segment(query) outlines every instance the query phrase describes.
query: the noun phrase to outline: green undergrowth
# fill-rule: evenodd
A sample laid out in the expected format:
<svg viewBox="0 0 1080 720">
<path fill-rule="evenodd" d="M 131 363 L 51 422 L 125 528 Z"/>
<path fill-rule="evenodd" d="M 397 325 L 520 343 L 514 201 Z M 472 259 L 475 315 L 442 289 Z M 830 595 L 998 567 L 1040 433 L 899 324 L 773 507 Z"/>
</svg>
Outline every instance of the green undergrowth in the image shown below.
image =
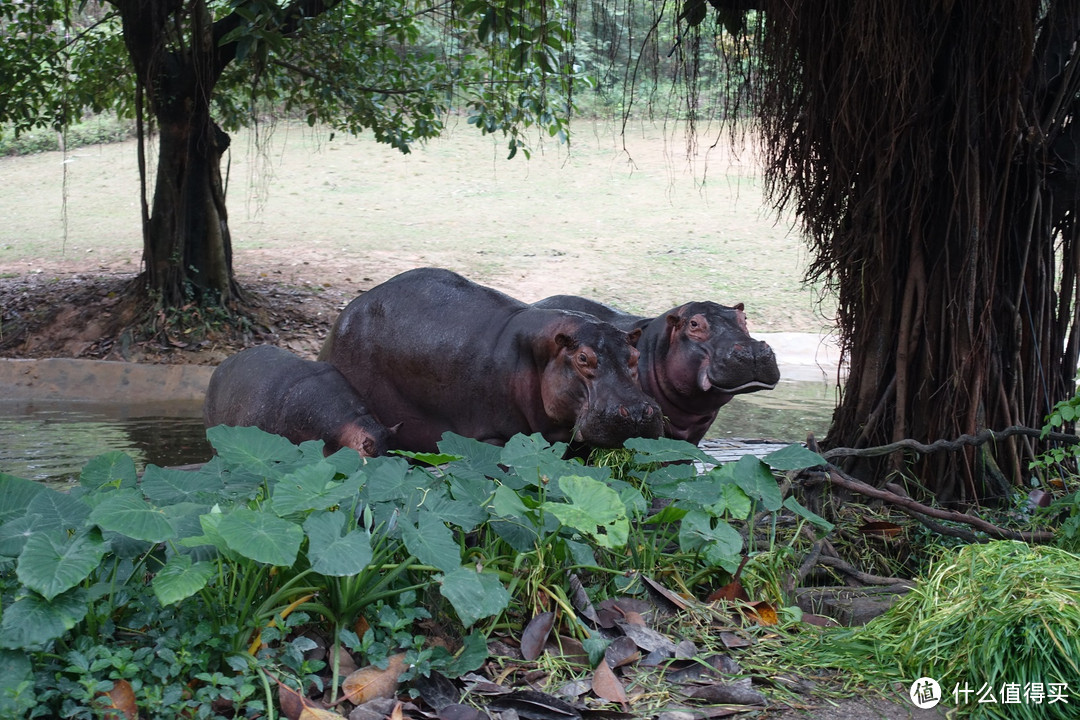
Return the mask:
<svg viewBox="0 0 1080 720">
<path fill-rule="evenodd" d="M 476 669 L 486 660 L 489 633 L 512 631 L 542 609 L 556 609 L 562 631 L 601 653 L 606 642 L 578 618 L 567 580 L 575 574 L 595 599 L 643 591 L 641 577 L 655 577 L 700 596 L 730 580 L 745 554 L 761 551 L 744 540 L 748 521 L 781 514 L 828 529 L 829 524 L 781 493 L 774 472 L 818 465 L 822 458 L 796 445 L 759 460 L 749 456 L 705 472 L 700 464 L 713 460 L 691 444 L 667 440 L 632 440 L 616 477 L 611 468 L 564 459 L 567 447 L 520 435 L 501 448 L 448 434 L 437 453 L 367 459 L 347 449 L 324 458 L 321 443 L 294 444 L 252 428 L 217 427 L 207 431 L 216 456 L 197 471 L 148 467 L 140 477 L 131 458 L 117 451 L 94 458 L 68 493 L 0 473 L 0 716 L 95 718 L 110 707 L 117 687 L 129 688 L 143 717 L 240 717 L 274 713 L 279 686 L 336 691 L 341 674 L 336 664 L 312 658 L 313 633 L 373 664 L 405 651 L 408 677 L 438 671 L 451 677 Z M 452 642 L 432 645 L 420 623 L 435 623 Z"/>
<path fill-rule="evenodd" d="M 64 147 L 70 150 L 78 147 L 122 141 L 134 137 L 135 125 L 133 120 L 122 120 L 113 115 L 105 114 L 84 119 L 61 132 L 46 127 L 23 132 L 17 138 L 11 128 L 0 128 L 0 156 L 28 155 L 50 151 L 56 151 Z"/>
<path fill-rule="evenodd" d="M 944 551 L 912 590 L 886 613 L 860 628 L 834 629 L 783 644 L 776 649 L 778 662 L 789 667 L 804 667 L 816 672 L 829 668 L 851 688 L 862 686 L 885 688 L 897 682 L 906 690 L 917 678 L 933 678 L 940 686 L 943 706 L 957 708 L 962 718 L 1074 718 L 1080 695 L 1080 557 L 1052 546 L 1032 546 L 1016 541 L 996 541 Z"/>
</svg>

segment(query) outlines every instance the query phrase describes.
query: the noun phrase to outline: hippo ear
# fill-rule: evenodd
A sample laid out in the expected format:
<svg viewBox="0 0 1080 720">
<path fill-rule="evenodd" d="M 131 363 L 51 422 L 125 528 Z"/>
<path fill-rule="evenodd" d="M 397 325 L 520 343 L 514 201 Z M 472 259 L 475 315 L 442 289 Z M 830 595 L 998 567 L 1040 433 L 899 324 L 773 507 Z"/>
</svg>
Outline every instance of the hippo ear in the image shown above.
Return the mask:
<svg viewBox="0 0 1080 720">
<path fill-rule="evenodd" d="M 740 312 L 744 312 L 744 303 L 740 302 L 740 303 L 735 304 L 734 309 Z"/>
<path fill-rule="evenodd" d="M 561 332 L 556 334 L 554 340 L 557 346 L 563 348 L 572 348 L 576 346 L 576 344 L 571 336 Z"/>
<path fill-rule="evenodd" d="M 404 423 L 403 421 L 392 426 L 387 428 L 388 433 L 392 436 L 396 436 L 397 433 L 400 429 Z"/>
<path fill-rule="evenodd" d="M 635 329 L 627 333 L 627 337 L 628 343 L 632 346 L 636 348 L 638 342 L 641 336 L 642 332 L 641 328 L 635 328 Z"/>
</svg>

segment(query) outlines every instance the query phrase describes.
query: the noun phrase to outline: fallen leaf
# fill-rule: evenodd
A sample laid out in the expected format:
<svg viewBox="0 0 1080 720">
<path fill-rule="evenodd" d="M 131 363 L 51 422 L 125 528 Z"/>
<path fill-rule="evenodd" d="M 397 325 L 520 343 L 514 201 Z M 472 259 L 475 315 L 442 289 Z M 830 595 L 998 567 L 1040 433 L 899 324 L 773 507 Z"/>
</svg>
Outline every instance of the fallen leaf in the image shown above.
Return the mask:
<svg viewBox="0 0 1080 720">
<path fill-rule="evenodd" d="M 895 523 L 884 521 L 876 521 L 872 522 L 866 522 L 861 525 L 859 531 L 865 535 L 886 538 L 890 538 L 898 535 L 902 532 L 903 527 Z"/>
<path fill-rule="evenodd" d="M 688 697 L 713 703 L 747 705 L 766 705 L 766 697 L 758 691 L 753 689 L 750 678 L 745 678 L 732 682 L 719 682 L 695 688 L 687 693 Z"/>
<path fill-rule="evenodd" d="M 753 641 L 735 633 L 728 631 L 722 631 L 718 635 L 726 648 L 733 649 L 752 646 Z"/>
<path fill-rule="evenodd" d="M 383 670 L 372 664 L 359 669 L 347 676 L 342 682 L 342 690 L 346 698 L 354 704 L 361 704 L 377 697 L 389 698 L 394 696 L 399 684 L 398 679 L 405 670 L 404 653 L 400 653 L 390 657 L 388 666 Z"/>
<path fill-rule="evenodd" d="M 438 712 L 438 716 L 440 720 L 490 720 L 489 716 L 482 711 L 472 706 L 461 704 L 452 704 L 441 708 Z"/>
<path fill-rule="evenodd" d="M 837 627 L 841 625 L 830 617 L 803 612 L 801 618 L 802 622 L 820 627 Z"/>
<path fill-rule="evenodd" d="M 749 596 L 739 580 L 735 580 L 714 591 L 707 597 L 707 602 L 730 601 L 749 601 Z"/>
<path fill-rule="evenodd" d="M 669 603 L 675 608 L 679 610 L 685 610 L 689 607 L 689 603 L 683 598 L 654 580 L 642 574 L 641 578 L 647 589 Z"/>
<path fill-rule="evenodd" d="M 571 704 L 546 693 L 530 690 L 513 691 L 508 694 L 494 697 L 489 704 L 490 709 L 500 712 L 511 710 L 515 711 L 520 717 L 529 720 L 565 720 L 570 717 L 578 720 L 582 717 L 581 712 Z"/>
<path fill-rule="evenodd" d="M 553 641 L 549 642 L 548 647 L 550 653 L 554 647 L 562 659 L 570 663 L 581 665 L 590 666 L 588 653 L 581 642 L 574 638 L 566 636 L 560 635 Z"/>
<path fill-rule="evenodd" d="M 532 618 L 523 631 L 520 645 L 522 657 L 528 661 L 536 660 L 542 653 L 555 620 L 555 614 L 552 610 L 538 614 Z"/>
<path fill-rule="evenodd" d="M 613 640 L 605 650 L 605 662 L 609 667 L 614 668 L 630 664 L 640 659 L 641 655 L 637 643 L 631 638 L 627 636 L 621 636 Z"/>
<path fill-rule="evenodd" d="M 456 684 L 437 671 L 432 671 L 426 676 L 420 675 L 412 680 L 411 686 L 425 703 L 437 712 L 441 712 L 444 707 L 458 704 L 461 699 L 461 692 Z"/>
<path fill-rule="evenodd" d="M 601 662 L 597 666 L 593 676 L 592 687 L 594 693 L 599 697 L 606 700 L 619 703 L 624 711 L 628 710 L 627 705 L 628 701 L 624 687 L 606 662 Z"/>
<path fill-rule="evenodd" d="M 571 592 L 570 599 L 573 606 L 582 616 L 594 623 L 598 624 L 599 620 L 597 612 L 588 596 L 586 591 L 579 577 L 575 574 L 571 573 L 568 578 L 568 582 Z"/>
<path fill-rule="evenodd" d="M 297 720 L 342 720 L 343 716 L 332 711 L 320 708 L 305 706 Z"/>
<path fill-rule="evenodd" d="M 123 679 L 114 681 L 112 689 L 107 693 L 100 693 L 99 697 L 108 699 L 108 703 L 104 708 L 103 716 L 109 720 L 119 720 L 123 717 L 127 720 L 133 720 L 138 717 L 138 710 L 133 689 L 128 681 Z"/>
<path fill-rule="evenodd" d="M 676 644 L 669 638 L 649 628 L 622 622 L 618 625 L 625 635 L 631 638 L 639 647 L 647 652 L 661 651 L 666 652 L 669 657 L 675 654 Z"/>
<path fill-rule="evenodd" d="M 757 601 L 742 605 L 741 609 L 745 617 L 752 622 L 762 626 L 772 626 L 778 624 L 779 620 L 776 611 L 771 604 L 765 601 Z"/>
</svg>

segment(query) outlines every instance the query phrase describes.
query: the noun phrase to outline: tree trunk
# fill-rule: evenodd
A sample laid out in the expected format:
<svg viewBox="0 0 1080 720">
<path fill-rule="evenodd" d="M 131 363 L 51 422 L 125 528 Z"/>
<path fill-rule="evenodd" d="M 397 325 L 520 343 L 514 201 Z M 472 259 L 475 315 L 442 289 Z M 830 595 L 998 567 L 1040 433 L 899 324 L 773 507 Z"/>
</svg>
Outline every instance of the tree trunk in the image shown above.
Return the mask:
<svg viewBox="0 0 1080 720">
<path fill-rule="evenodd" d="M 841 342 L 851 369 L 824 446 L 874 446 L 910 437 L 925 443 L 1018 424 L 1039 427 L 1055 402 L 1072 395 L 1077 356 L 1078 164 L 1075 121 L 1080 110 L 1080 61 L 1074 41 L 1080 31 L 1076 2 L 1021 0 L 989 4 L 968 0 L 927 4 L 785 0 L 766 8 L 766 54 L 770 68 L 763 82 L 769 188 L 781 206 L 795 204 L 814 251 L 811 275 L 836 291 Z M 1037 447 L 1017 437 L 980 451 L 857 461 L 848 469 L 879 485 L 897 474 L 913 479 L 942 501 L 975 501 L 1012 493 L 1011 484 L 1020 484 Z"/>
</svg>

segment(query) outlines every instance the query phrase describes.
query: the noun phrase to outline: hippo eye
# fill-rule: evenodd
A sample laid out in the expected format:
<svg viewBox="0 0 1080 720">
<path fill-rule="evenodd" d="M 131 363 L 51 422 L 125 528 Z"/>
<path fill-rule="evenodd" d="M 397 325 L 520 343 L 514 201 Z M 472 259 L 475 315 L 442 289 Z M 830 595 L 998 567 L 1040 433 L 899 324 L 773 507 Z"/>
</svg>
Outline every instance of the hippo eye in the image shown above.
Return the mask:
<svg viewBox="0 0 1080 720">
<path fill-rule="evenodd" d="M 583 352 L 579 354 L 578 359 L 579 363 L 583 364 L 584 365 L 588 363 L 588 359 L 587 355 Z"/>
<path fill-rule="evenodd" d="M 689 324 L 692 329 L 696 329 L 699 327 L 699 323 L 695 320 L 691 319 L 689 323 Z"/>
</svg>

